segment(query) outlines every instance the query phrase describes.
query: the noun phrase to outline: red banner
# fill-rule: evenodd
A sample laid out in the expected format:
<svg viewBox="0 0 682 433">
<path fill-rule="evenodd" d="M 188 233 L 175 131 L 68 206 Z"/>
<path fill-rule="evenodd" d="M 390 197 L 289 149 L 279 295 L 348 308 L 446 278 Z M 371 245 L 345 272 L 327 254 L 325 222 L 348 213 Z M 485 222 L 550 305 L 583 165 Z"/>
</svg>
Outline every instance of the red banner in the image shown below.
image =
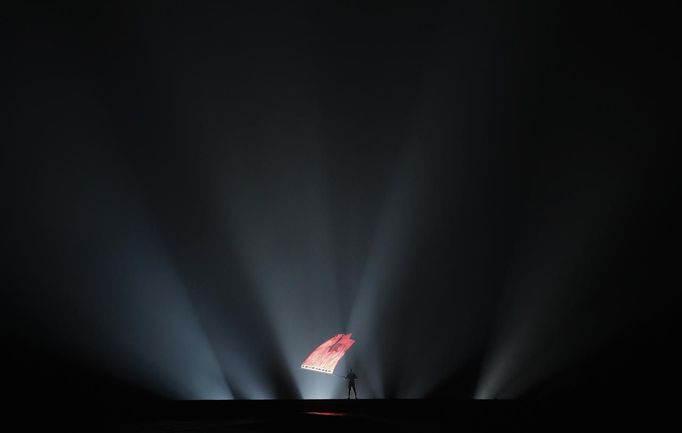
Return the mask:
<svg viewBox="0 0 682 433">
<path fill-rule="evenodd" d="M 325 373 L 332 374 L 337 364 L 348 349 L 352 346 L 355 341 L 350 338 L 352 334 L 338 334 L 319 345 L 302 363 L 301 368 Z"/>
</svg>

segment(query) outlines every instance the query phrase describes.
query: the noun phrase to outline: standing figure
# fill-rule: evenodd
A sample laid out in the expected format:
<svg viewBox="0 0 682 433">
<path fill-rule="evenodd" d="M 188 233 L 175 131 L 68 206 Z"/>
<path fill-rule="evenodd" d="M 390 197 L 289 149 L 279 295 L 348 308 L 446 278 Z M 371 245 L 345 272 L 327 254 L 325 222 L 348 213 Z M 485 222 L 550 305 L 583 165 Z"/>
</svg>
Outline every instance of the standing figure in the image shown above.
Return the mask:
<svg viewBox="0 0 682 433">
<path fill-rule="evenodd" d="M 345 377 L 346 380 L 348 380 L 348 399 L 350 399 L 351 392 L 351 388 L 353 390 L 355 397 L 356 400 L 357 398 L 357 392 L 355 382 L 357 378 L 357 377 L 351 368 L 348 373 Z"/>
</svg>

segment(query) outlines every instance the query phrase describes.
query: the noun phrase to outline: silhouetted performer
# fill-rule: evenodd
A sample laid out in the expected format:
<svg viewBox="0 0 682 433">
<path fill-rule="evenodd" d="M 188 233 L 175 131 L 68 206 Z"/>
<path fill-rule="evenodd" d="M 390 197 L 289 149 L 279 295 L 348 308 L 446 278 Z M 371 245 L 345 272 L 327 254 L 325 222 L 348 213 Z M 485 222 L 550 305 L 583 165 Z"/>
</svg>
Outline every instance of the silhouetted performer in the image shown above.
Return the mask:
<svg viewBox="0 0 682 433">
<path fill-rule="evenodd" d="M 351 392 L 351 388 L 353 390 L 355 397 L 356 400 L 357 398 L 357 392 L 356 388 L 355 381 L 357 377 L 351 368 L 348 373 L 345 377 L 346 380 L 348 380 L 348 399 L 350 399 Z"/>
</svg>

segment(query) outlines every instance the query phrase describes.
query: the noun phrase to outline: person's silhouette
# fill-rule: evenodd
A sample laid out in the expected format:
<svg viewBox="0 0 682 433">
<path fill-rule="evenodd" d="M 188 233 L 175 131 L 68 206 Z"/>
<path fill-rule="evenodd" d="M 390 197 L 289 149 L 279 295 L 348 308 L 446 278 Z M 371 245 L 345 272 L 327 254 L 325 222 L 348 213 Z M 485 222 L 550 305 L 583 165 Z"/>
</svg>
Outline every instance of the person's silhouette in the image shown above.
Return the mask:
<svg viewBox="0 0 682 433">
<path fill-rule="evenodd" d="M 353 390 L 355 397 L 356 400 L 357 398 L 357 392 L 355 382 L 357 378 L 357 377 L 351 368 L 348 373 L 345 377 L 346 380 L 348 380 L 348 399 L 350 399 L 351 392 L 351 388 Z"/>
</svg>

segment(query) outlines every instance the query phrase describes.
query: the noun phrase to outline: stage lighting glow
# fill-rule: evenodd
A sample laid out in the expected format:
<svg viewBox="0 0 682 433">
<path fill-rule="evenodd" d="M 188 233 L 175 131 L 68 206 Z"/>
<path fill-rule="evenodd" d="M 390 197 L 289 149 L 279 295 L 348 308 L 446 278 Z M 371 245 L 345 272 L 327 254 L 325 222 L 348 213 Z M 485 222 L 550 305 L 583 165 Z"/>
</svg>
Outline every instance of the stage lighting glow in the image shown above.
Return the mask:
<svg viewBox="0 0 682 433">
<path fill-rule="evenodd" d="M 301 365 L 301 368 L 325 373 L 329 374 L 333 374 L 335 367 L 348 349 L 356 342 L 350 338 L 352 334 L 348 334 L 338 334 L 319 345 L 304 361 Z"/>
</svg>

